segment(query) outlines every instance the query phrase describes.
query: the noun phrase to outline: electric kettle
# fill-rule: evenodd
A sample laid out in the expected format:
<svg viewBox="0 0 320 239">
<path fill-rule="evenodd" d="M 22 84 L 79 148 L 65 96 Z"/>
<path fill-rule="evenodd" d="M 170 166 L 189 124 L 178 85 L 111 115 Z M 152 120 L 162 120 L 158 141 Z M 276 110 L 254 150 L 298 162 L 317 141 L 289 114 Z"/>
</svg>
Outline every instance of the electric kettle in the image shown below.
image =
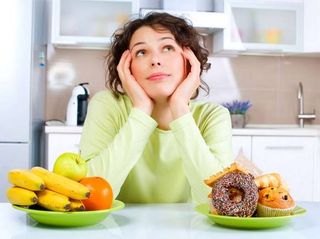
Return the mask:
<svg viewBox="0 0 320 239">
<path fill-rule="evenodd" d="M 81 83 L 75 87 L 72 92 L 72 94 L 68 102 L 66 116 L 66 125 L 70 126 L 74 126 L 83 125 L 87 112 L 88 103 L 89 97 L 89 91 L 87 87 L 85 86 L 89 84 L 90 83 Z"/>
</svg>

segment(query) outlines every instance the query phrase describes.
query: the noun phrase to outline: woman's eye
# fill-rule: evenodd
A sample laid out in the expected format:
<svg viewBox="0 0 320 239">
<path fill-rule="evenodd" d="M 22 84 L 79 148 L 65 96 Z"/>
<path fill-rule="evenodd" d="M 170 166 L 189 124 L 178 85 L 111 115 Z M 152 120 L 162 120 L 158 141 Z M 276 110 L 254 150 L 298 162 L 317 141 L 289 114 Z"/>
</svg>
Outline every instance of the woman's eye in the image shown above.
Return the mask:
<svg viewBox="0 0 320 239">
<path fill-rule="evenodd" d="M 169 52 L 169 51 L 173 51 L 174 49 L 174 47 L 169 45 L 165 46 L 164 47 L 164 51 Z"/>
<path fill-rule="evenodd" d="M 145 50 L 138 50 L 135 55 L 138 56 L 143 56 L 145 54 Z"/>
</svg>

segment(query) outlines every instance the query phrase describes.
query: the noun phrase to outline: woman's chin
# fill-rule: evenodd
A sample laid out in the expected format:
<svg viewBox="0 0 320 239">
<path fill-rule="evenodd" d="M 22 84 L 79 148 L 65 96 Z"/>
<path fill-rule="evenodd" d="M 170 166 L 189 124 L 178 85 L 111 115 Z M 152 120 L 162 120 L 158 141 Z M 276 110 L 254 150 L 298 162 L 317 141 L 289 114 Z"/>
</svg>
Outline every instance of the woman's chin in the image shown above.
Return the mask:
<svg viewBox="0 0 320 239">
<path fill-rule="evenodd" d="M 172 92 L 158 92 L 158 93 L 151 95 L 150 94 L 150 98 L 151 98 L 156 101 L 164 101 L 162 100 L 167 99 L 174 93 Z"/>
<path fill-rule="evenodd" d="M 151 90 L 153 91 L 146 92 L 150 98 L 152 98 L 154 100 L 161 100 L 166 99 L 171 96 L 174 92 L 174 90 L 163 89 L 159 89 L 160 88 L 156 89 Z"/>
</svg>

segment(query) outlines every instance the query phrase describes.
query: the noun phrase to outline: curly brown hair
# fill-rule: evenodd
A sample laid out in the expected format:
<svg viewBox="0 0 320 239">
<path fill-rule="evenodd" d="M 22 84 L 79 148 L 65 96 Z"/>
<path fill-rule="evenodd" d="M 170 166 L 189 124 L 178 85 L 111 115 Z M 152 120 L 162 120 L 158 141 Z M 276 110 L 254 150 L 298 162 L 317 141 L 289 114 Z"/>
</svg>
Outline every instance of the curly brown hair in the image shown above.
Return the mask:
<svg viewBox="0 0 320 239">
<path fill-rule="evenodd" d="M 208 50 L 201 45 L 202 37 L 185 19 L 174 16 L 167 13 L 151 12 L 143 18 L 136 19 L 129 22 L 115 32 L 112 37 L 113 39 L 108 53 L 106 57 L 107 68 L 108 76 L 106 76 L 106 85 L 113 93 L 116 98 L 119 98 L 120 94 L 124 94 L 121 81 L 117 71 L 117 66 L 124 51 L 129 48 L 130 41 L 135 31 L 143 26 L 148 26 L 155 30 L 161 30 L 165 29 L 169 30 L 174 37 L 178 45 L 182 47 L 189 47 L 194 53 L 200 63 L 200 69 L 201 67 L 200 77 L 204 69 L 206 72 L 210 67 L 210 63 L 207 63 L 208 59 Z M 199 93 L 199 88 L 203 89 L 208 95 L 210 90 L 208 85 L 200 78 L 200 85 L 192 98 L 193 99 L 197 97 Z"/>
</svg>

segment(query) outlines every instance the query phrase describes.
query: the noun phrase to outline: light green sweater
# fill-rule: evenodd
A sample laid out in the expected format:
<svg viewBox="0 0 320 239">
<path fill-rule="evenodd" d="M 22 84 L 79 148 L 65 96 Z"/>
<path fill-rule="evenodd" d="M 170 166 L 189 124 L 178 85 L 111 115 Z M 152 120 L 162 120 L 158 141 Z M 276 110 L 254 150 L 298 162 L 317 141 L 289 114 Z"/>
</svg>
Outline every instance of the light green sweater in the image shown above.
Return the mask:
<svg viewBox="0 0 320 239">
<path fill-rule="evenodd" d="M 191 102 L 190 107 L 191 112 L 175 120 L 170 123 L 170 130 L 166 131 L 158 128 L 155 120 L 137 108 L 133 108 L 130 99 L 126 96 L 121 96 L 119 100 L 115 99 L 110 91 L 100 91 L 90 101 L 81 139 L 81 155 L 88 160 L 89 174 L 106 178 L 112 186 L 115 197 L 125 202 L 152 203 L 187 202 L 192 200 L 197 203 L 207 202 L 207 198 L 210 188 L 204 184 L 203 180 L 214 174 L 230 164 L 232 160 L 231 137 L 231 124 L 228 110 L 216 104 L 211 103 Z"/>
</svg>

